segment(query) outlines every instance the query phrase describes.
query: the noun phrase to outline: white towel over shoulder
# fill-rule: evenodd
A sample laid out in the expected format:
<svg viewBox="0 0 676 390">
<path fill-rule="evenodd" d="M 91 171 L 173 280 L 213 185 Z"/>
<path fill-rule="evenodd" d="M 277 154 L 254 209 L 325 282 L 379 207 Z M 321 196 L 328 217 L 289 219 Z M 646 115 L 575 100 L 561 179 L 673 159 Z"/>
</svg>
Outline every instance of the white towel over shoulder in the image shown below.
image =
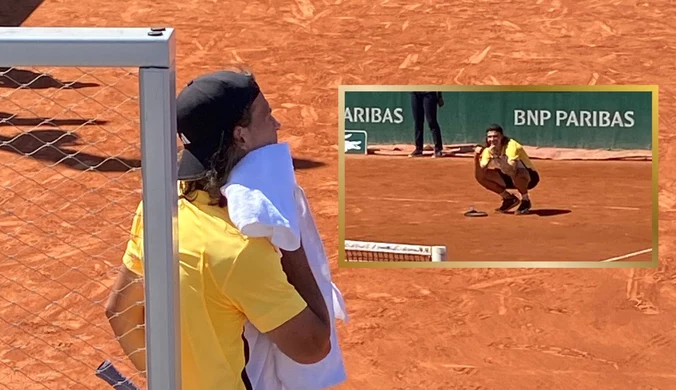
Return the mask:
<svg viewBox="0 0 676 390">
<path fill-rule="evenodd" d="M 302 240 L 309 264 L 326 303 L 331 319 L 331 351 L 327 357 L 318 363 L 307 365 L 296 363 L 280 351 L 265 334 L 261 334 L 250 322 L 245 325 L 245 333 L 250 349 L 250 357 L 246 369 L 255 390 L 320 390 L 340 384 L 347 378 L 341 350 L 338 343 L 335 319 L 348 320 L 342 295 L 331 279 L 327 257 L 306 197 L 303 191 L 296 183 L 290 149 L 286 142 L 261 148 L 247 154 L 233 170 L 228 182 L 221 190 L 228 202 L 228 209 L 232 221 L 243 234 L 253 237 L 268 237 L 276 247 L 290 251 L 298 249 Z"/>
<path fill-rule="evenodd" d="M 230 218 L 244 235 L 254 237 L 269 237 L 274 245 L 282 249 L 291 251 L 300 248 L 300 231 L 297 208 L 294 196 L 296 184 L 292 158 L 288 144 L 274 144 L 250 152 L 235 166 L 226 185 L 220 190 L 227 199 Z"/>
</svg>

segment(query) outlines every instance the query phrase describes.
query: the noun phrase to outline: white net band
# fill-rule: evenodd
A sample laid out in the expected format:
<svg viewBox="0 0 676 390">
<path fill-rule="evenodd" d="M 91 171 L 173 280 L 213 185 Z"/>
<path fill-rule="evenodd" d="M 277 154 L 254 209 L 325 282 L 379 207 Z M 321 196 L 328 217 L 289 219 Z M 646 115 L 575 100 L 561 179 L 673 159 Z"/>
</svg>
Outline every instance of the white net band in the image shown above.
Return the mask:
<svg viewBox="0 0 676 390">
<path fill-rule="evenodd" d="M 345 240 L 345 252 L 347 261 L 445 261 L 446 248 L 442 246 L 433 246 L 372 242 L 349 240 Z"/>
</svg>

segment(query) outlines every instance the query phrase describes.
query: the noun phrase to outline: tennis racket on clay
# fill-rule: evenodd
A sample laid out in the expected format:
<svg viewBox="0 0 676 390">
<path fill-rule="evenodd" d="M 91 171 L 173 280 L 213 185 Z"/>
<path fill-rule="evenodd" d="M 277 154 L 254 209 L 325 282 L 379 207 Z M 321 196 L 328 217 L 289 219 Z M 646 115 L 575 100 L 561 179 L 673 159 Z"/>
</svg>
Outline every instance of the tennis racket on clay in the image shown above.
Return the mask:
<svg viewBox="0 0 676 390">
<path fill-rule="evenodd" d="M 124 376 L 110 361 L 106 360 L 97 368 L 96 372 L 96 376 L 102 379 L 106 382 L 112 387 L 117 390 L 141 390 L 132 381 Z"/>
<path fill-rule="evenodd" d="M 489 215 L 486 212 L 477 210 L 472 206 L 469 211 L 465 212 L 464 215 L 466 217 L 486 217 Z"/>
</svg>

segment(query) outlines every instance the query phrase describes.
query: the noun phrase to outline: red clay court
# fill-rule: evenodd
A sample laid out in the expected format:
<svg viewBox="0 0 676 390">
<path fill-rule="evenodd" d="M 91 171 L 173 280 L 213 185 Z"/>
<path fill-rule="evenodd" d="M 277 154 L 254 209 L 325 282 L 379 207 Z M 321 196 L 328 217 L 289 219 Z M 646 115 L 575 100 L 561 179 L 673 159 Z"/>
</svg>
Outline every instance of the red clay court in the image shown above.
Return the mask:
<svg viewBox="0 0 676 390">
<path fill-rule="evenodd" d="M 338 390 L 486 390 L 575 389 L 582 390 L 671 389 L 676 378 L 673 369 L 676 311 L 676 169 L 676 97 L 673 82 L 676 33 L 676 10 L 670 1 L 643 2 L 540 0 L 519 4 L 490 1 L 408 1 L 318 0 L 271 1 L 25 0 L 0 2 L 0 24 L 31 26 L 169 26 L 177 28 L 177 88 L 196 76 L 233 64 L 251 65 L 282 125 L 280 139 L 289 142 L 299 163 L 298 180 L 307 193 L 330 259 L 334 280 L 344 294 L 351 321 L 338 327 L 349 378 Z M 346 84 L 577 84 L 656 84 L 660 86 L 660 268 L 633 270 L 557 269 L 338 269 L 338 86 Z M 0 99 L 0 112 L 19 115 L 18 127 L 0 125 L 1 143 L 33 130 L 0 151 L 0 211 L 17 213 L 17 217 L 0 216 L 0 390 L 107 389 L 92 373 L 103 358 L 113 358 L 125 374 L 134 374 L 105 320 L 103 305 L 117 271 L 140 190 L 138 135 L 136 104 L 125 97 L 137 95 L 135 74 L 108 69 L 78 71 L 40 68 L 65 82 L 77 80 L 100 85 L 61 92 L 51 99 L 71 104 L 94 94 L 105 107 L 90 101 L 67 113 L 49 101 L 39 102 L 38 92 L 50 96 L 58 85 L 44 77 L 34 89 L 17 90 L 15 84 L 0 84 L 0 93 L 19 105 Z M 418 160 L 372 158 L 362 161 L 349 158 L 347 164 L 382 164 L 396 180 L 364 180 L 365 186 L 397 187 L 398 197 L 416 198 L 424 193 L 394 174 L 413 175 L 423 187 L 436 183 L 437 199 L 458 200 L 457 204 L 390 203 L 398 213 L 375 220 L 364 238 L 383 239 L 388 224 L 421 223 L 404 232 L 390 232 L 392 238 L 422 239 L 431 218 L 439 231 L 483 224 L 498 220 L 515 221 L 515 216 L 460 221 L 459 216 L 469 205 L 490 209 L 497 201 L 471 181 L 470 165 L 461 159 Z M 567 189 L 580 178 L 569 174 L 567 166 L 535 161 L 543 172 L 543 183 L 532 193 L 536 208 L 570 208 L 572 213 L 549 217 L 525 216 L 532 235 L 565 220 L 575 228 L 599 222 L 575 206 L 601 203 L 600 199 Z M 646 236 L 633 243 L 617 232 L 631 233 L 630 224 L 620 221 L 640 212 L 640 224 L 647 224 L 648 211 L 624 210 L 608 221 L 619 227 L 611 236 L 599 228 L 593 231 L 605 253 L 578 250 L 577 255 L 615 256 L 651 246 Z M 647 209 L 641 189 L 618 174 L 620 181 L 604 181 L 622 190 L 614 205 Z M 118 155 L 122 162 L 106 164 L 106 172 L 83 172 L 80 164 L 62 155 L 75 150 L 87 165 L 102 163 L 101 158 Z M 453 179 L 466 186 L 461 198 L 450 191 L 450 179 L 439 166 L 467 171 Z M 649 163 L 607 163 L 611 166 L 632 166 L 648 181 Z M 82 120 L 98 115 L 108 123 L 82 126 Z M 30 158 L 26 153 L 51 141 L 55 145 Z M 553 177 L 566 177 L 565 186 L 555 187 Z M 57 217 L 40 217 L 46 211 L 61 210 Z M 615 214 L 609 210 L 594 209 L 598 216 Z M 58 132 L 77 129 L 77 137 Z M 463 249 L 449 246 L 452 257 Z M 45 116 L 53 120 L 35 129 Z M 119 114 L 105 109 L 118 106 Z"/>
<path fill-rule="evenodd" d="M 530 215 L 499 214 L 492 211 L 500 205 L 500 198 L 481 187 L 474 179 L 472 158 L 458 157 L 441 159 L 346 155 L 345 172 L 345 239 L 420 245 L 443 245 L 447 247 L 447 261 L 650 261 L 652 244 L 652 163 L 648 161 L 577 161 L 533 160 L 541 176 L 540 184 L 530 193 L 534 205 Z M 489 217 L 469 218 L 462 215 L 471 207 L 488 212 Z"/>
</svg>

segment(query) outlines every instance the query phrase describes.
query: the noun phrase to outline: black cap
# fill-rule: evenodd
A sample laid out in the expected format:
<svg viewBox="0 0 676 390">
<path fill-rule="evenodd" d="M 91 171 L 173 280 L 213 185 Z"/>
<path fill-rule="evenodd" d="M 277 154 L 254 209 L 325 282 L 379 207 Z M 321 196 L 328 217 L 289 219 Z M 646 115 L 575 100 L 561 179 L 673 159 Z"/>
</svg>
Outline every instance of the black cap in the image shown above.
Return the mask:
<svg viewBox="0 0 676 390">
<path fill-rule="evenodd" d="M 249 108 L 260 92 L 259 87 L 252 75 L 231 71 L 222 71 L 205 75 L 191 81 L 178 95 L 176 103 L 177 119 L 177 130 L 185 148 L 179 162 L 178 173 L 178 180 L 198 180 L 204 177 L 207 170 L 211 169 L 210 158 L 223 147 L 230 144 L 232 140 L 234 128 L 242 118 L 245 111 Z"/>
</svg>

